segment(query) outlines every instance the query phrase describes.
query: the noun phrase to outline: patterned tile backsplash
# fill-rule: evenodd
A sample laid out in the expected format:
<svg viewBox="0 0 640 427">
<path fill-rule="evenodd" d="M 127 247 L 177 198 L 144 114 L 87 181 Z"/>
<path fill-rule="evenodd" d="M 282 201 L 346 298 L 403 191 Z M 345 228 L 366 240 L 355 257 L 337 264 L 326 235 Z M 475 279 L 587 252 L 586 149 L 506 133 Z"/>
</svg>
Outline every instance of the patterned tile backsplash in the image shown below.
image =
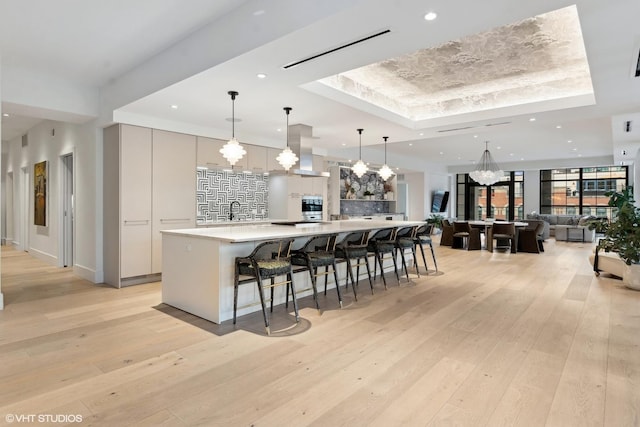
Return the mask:
<svg viewBox="0 0 640 427">
<path fill-rule="evenodd" d="M 196 192 L 197 208 L 196 222 L 199 224 L 217 221 L 229 221 L 230 202 L 236 201 L 240 202 L 240 208 L 234 206 L 235 218 L 241 220 L 259 220 L 268 218 L 268 176 L 260 174 L 230 172 L 215 170 L 207 170 L 197 169 L 197 188 Z"/>
</svg>

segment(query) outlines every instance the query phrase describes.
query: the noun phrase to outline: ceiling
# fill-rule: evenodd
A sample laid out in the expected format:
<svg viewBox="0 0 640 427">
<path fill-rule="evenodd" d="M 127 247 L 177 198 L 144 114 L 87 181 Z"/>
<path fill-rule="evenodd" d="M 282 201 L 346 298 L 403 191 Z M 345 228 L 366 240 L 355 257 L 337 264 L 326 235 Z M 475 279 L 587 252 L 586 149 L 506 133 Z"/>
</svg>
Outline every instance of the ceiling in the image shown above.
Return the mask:
<svg viewBox="0 0 640 427">
<path fill-rule="evenodd" d="M 340 159 L 357 155 L 357 128 L 365 128 L 362 138 L 364 160 L 381 163 L 382 135 L 389 135 L 389 164 L 420 160 L 452 166 L 468 166 L 479 159 L 486 140 L 498 163 L 550 162 L 556 165 L 581 159 L 611 157 L 613 162 L 632 162 L 640 145 L 640 78 L 634 77 L 640 46 L 639 1 L 617 0 L 607 3 L 597 0 L 519 2 L 516 8 L 511 0 L 447 1 L 331 0 L 326 2 L 273 0 L 180 1 L 160 0 L 111 1 L 93 0 L 0 0 L 0 50 L 2 70 L 2 111 L 2 140 L 14 139 L 42 119 L 63 119 L 66 112 L 73 122 L 97 118 L 104 125 L 113 120 L 223 138 L 230 136 L 231 101 L 226 91 L 237 90 L 235 134 L 240 141 L 279 147 L 284 146 L 284 106 L 294 107 L 289 121 L 314 127 L 314 149 Z M 37 92 L 22 82 L 21 77 L 46 78 L 65 89 L 96 94 L 96 107 L 56 110 L 38 102 Z M 366 75 L 388 99 L 400 94 L 406 106 L 397 110 L 342 89 L 358 82 Z M 576 27 L 563 24 L 562 20 L 534 17 L 574 5 L 582 40 L 575 41 Z M 287 69 L 283 66 L 385 31 L 389 32 Z M 430 11 L 438 12 L 437 20 L 426 21 L 423 16 Z M 342 80 L 341 86 L 322 84 L 322 80 Z M 625 122 L 632 121 L 630 132 L 626 132 Z M 403 81 L 386 78 L 401 75 Z"/>
</svg>

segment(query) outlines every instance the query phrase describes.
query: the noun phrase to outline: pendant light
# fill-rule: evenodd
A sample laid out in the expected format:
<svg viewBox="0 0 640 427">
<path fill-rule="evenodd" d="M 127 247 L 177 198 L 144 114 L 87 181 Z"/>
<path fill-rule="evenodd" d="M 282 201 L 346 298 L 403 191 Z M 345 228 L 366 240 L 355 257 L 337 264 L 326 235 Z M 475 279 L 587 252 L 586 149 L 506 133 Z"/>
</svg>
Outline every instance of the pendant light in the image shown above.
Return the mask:
<svg viewBox="0 0 640 427">
<path fill-rule="evenodd" d="M 367 167 L 362 160 L 361 149 L 361 137 L 363 130 L 364 129 L 357 129 L 357 130 L 359 134 L 359 160 L 352 166 L 352 170 L 358 178 L 360 178 L 366 173 L 368 169 Z"/>
<path fill-rule="evenodd" d="M 491 185 L 497 182 L 504 176 L 504 172 L 499 167 L 492 157 L 488 149 L 488 145 L 489 141 L 485 141 L 486 147 L 479 161 L 476 165 L 476 169 L 469 174 L 472 179 L 482 185 Z"/>
<path fill-rule="evenodd" d="M 393 171 L 391 169 L 387 164 L 387 142 L 388 136 L 383 137 L 384 141 L 385 161 L 383 166 L 382 166 L 378 172 L 381 178 L 385 181 L 387 180 L 393 175 Z"/>
<path fill-rule="evenodd" d="M 246 154 L 246 150 L 240 145 L 235 137 L 235 110 L 234 112 L 235 99 L 239 92 L 234 91 L 230 91 L 227 93 L 231 96 L 232 104 L 232 137 L 219 151 L 223 156 L 232 166 Z"/>
<path fill-rule="evenodd" d="M 289 147 L 289 115 L 292 108 L 290 107 L 284 107 L 284 111 L 286 112 L 286 121 L 287 131 L 286 142 L 287 144 L 285 149 L 278 155 L 276 159 L 287 172 L 299 160 L 297 156 Z"/>
</svg>

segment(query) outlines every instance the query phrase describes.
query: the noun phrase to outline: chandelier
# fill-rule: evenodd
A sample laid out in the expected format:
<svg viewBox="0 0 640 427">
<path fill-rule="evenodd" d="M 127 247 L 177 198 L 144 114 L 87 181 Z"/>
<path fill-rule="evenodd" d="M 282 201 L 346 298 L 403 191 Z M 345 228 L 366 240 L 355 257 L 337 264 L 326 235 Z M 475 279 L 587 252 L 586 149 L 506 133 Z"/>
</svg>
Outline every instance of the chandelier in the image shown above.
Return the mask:
<svg viewBox="0 0 640 427">
<path fill-rule="evenodd" d="M 287 172 L 299 160 L 297 156 L 289 147 L 289 114 L 292 109 L 291 107 L 284 107 L 284 111 L 286 112 L 286 117 L 287 135 L 286 140 L 287 144 L 285 149 L 278 155 L 276 159 Z"/>
<path fill-rule="evenodd" d="M 227 142 L 219 151 L 223 156 L 232 166 L 246 154 L 246 150 L 240 145 L 235 137 L 235 113 L 234 109 L 235 99 L 239 92 L 234 91 L 230 91 L 227 93 L 231 96 L 232 104 L 232 139 Z"/>
<path fill-rule="evenodd" d="M 469 174 L 472 179 L 482 185 L 491 185 L 499 181 L 504 175 L 503 169 L 502 171 L 492 157 L 488 149 L 488 145 L 489 141 L 485 141 L 486 147 L 479 161 L 476 165 L 476 169 Z"/>
<path fill-rule="evenodd" d="M 382 179 L 386 181 L 387 180 L 393 175 L 393 171 L 391 169 L 387 164 L 387 153 L 386 149 L 388 136 L 383 136 L 384 141 L 385 157 L 385 162 L 378 172 L 378 173 Z"/>
<path fill-rule="evenodd" d="M 362 160 L 361 149 L 361 137 L 363 129 L 357 129 L 358 132 L 360 136 L 359 137 L 359 160 L 352 166 L 352 170 L 358 178 L 360 178 L 366 173 L 368 169 L 367 167 Z"/>
</svg>

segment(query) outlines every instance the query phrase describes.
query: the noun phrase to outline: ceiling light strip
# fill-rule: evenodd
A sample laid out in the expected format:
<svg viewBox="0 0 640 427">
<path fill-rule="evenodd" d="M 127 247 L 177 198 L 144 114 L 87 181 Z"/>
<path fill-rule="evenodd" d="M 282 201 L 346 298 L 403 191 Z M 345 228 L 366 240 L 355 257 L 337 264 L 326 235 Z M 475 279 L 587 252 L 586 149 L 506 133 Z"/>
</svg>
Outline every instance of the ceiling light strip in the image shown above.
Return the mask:
<svg viewBox="0 0 640 427">
<path fill-rule="evenodd" d="M 337 51 L 354 45 L 371 39 L 391 32 L 390 28 L 357 40 L 317 54 L 301 60 L 291 63 L 287 64 L 282 67 L 284 69 L 288 69 L 309 61 L 316 59 L 320 57 Z"/>
</svg>

